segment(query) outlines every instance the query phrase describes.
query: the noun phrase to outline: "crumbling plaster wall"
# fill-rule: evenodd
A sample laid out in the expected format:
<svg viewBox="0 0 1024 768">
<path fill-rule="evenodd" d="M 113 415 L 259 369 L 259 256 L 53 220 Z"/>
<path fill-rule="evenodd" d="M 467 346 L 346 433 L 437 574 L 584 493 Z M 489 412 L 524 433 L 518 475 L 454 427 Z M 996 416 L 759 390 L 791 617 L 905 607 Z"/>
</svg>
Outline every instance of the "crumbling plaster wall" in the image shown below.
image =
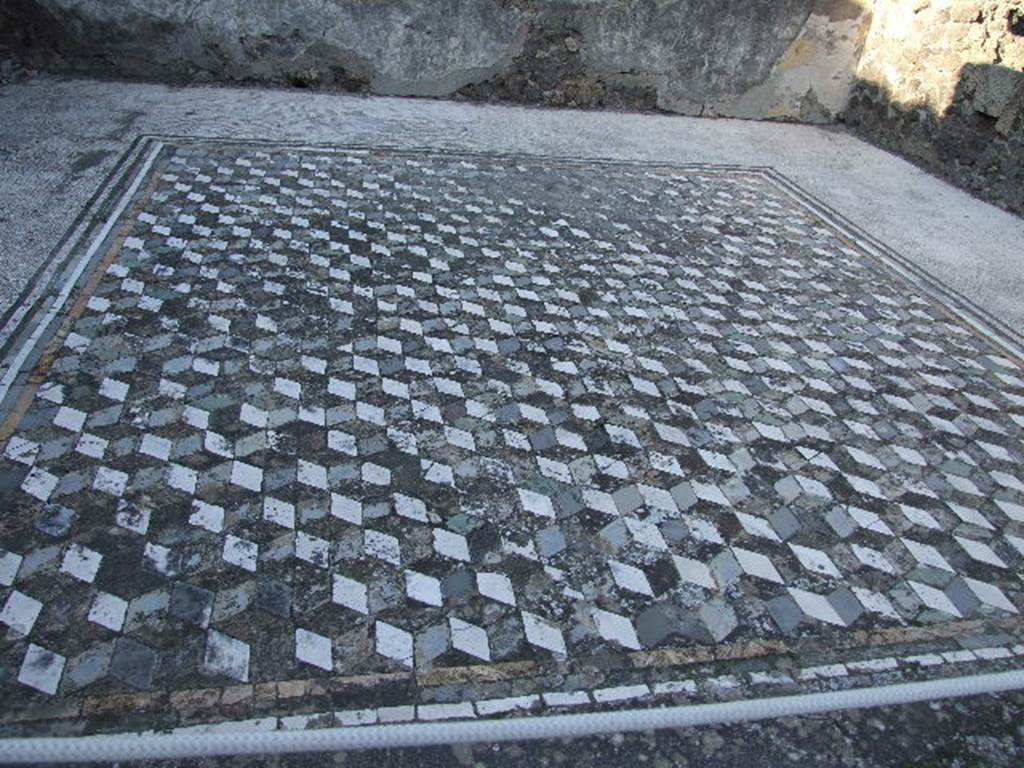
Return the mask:
<svg viewBox="0 0 1024 768">
<path fill-rule="evenodd" d="M 0 38 L 30 54 L 40 65 L 72 71 L 178 80 L 255 81 L 341 87 L 381 94 L 503 99 L 555 105 L 657 108 L 689 114 L 830 121 L 844 108 L 870 15 L 856 0 L 430 0 L 147 0 L 0 0 Z"/>
</svg>

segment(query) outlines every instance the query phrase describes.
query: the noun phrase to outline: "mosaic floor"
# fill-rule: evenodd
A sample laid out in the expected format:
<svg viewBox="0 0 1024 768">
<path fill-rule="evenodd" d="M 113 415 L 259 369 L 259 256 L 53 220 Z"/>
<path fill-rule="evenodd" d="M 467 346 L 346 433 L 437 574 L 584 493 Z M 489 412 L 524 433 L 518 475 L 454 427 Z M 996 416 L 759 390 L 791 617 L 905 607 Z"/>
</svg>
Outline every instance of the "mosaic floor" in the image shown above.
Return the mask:
<svg viewBox="0 0 1024 768">
<path fill-rule="evenodd" d="M 755 681 L 840 678 L 858 670 L 900 677 L 904 668 L 1005 661 L 1024 653 L 1018 643 L 1024 559 L 1024 378 L 1020 363 L 868 253 L 774 174 L 760 169 L 691 168 L 165 140 L 141 183 L 8 409 L 0 474 L 1 720 L 62 705 L 75 716 L 116 711 L 112 701 L 161 702 L 154 723 L 189 692 L 216 691 L 216 712 L 251 714 L 262 690 L 280 710 L 290 684 L 343 720 L 373 721 L 418 703 L 436 716 L 480 716 L 545 704 L 598 703 L 691 692 L 709 680 L 745 693 Z M 826 658 L 811 674 L 793 660 Z"/>
</svg>

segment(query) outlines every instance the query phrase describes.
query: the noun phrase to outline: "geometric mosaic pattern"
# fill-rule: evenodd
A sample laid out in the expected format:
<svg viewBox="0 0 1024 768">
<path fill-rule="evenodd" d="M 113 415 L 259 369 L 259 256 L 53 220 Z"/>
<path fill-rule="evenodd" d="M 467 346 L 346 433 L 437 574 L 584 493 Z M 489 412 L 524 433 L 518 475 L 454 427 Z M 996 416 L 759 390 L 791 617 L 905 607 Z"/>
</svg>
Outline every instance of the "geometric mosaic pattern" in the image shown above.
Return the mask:
<svg viewBox="0 0 1024 768">
<path fill-rule="evenodd" d="M 681 170 L 379 152 L 336 152 L 195 144 L 168 149 L 94 290 L 83 299 L 2 452 L 0 546 L 0 683 L 9 702 L 90 691 L 143 690 L 553 658 L 560 661 L 656 649 L 1012 616 L 1024 607 L 1024 370 L 942 309 L 893 277 L 765 177 L 741 171 Z"/>
</svg>

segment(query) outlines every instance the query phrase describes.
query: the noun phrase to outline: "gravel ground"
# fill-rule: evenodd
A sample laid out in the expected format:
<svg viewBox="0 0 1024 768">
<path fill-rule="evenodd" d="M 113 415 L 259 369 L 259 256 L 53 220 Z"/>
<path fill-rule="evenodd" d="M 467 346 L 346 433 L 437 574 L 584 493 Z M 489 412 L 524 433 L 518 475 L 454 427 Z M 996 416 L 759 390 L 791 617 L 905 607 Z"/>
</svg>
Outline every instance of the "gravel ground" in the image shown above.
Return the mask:
<svg viewBox="0 0 1024 768">
<path fill-rule="evenodd" d="M 344 754 L 315 754 L 265 758 L 217 758 L 120 764 L 121 768 L 310 768 L 332 766 L 350 768 L 428 768 L 456 766 L 498 768 L 517 766 L 620 766 L 628 762 L 654 768 L 689 766 L 704 768 L 773 768 L 777 766 L 841 766 L 845 768 L 1013 768 L 1020 765 L 1024 751 L 1024 693 L 1009 694 L 769 721 L 649 733 L 621 734 L 585 739 L 356 752 Z"/>
</svg>

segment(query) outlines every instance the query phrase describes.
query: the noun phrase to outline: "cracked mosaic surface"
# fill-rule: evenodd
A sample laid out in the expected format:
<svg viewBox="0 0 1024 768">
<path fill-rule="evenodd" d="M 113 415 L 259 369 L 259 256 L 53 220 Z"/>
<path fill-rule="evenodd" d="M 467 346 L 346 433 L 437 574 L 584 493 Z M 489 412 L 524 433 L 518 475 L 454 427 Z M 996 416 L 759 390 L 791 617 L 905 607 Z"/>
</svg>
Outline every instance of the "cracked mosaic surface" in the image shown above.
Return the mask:
<svg viewBox="0 0 1024 768">
<path fill-rule="evenodd" d="M 1024 375 L 1015 362 L 870 259 L 762 173 L 510 159 L 185 144 L 167 148 L 98 285 L 83 302 L 3 452 L 0 539 L 0 620 L 5 626 L 0 675 L 9 701 L 93 691 L 143 690 L 536 660 L 617 662 L 633 651 L 812 636 L 1018 614 L 1024 546 Z"/>
</svg>

